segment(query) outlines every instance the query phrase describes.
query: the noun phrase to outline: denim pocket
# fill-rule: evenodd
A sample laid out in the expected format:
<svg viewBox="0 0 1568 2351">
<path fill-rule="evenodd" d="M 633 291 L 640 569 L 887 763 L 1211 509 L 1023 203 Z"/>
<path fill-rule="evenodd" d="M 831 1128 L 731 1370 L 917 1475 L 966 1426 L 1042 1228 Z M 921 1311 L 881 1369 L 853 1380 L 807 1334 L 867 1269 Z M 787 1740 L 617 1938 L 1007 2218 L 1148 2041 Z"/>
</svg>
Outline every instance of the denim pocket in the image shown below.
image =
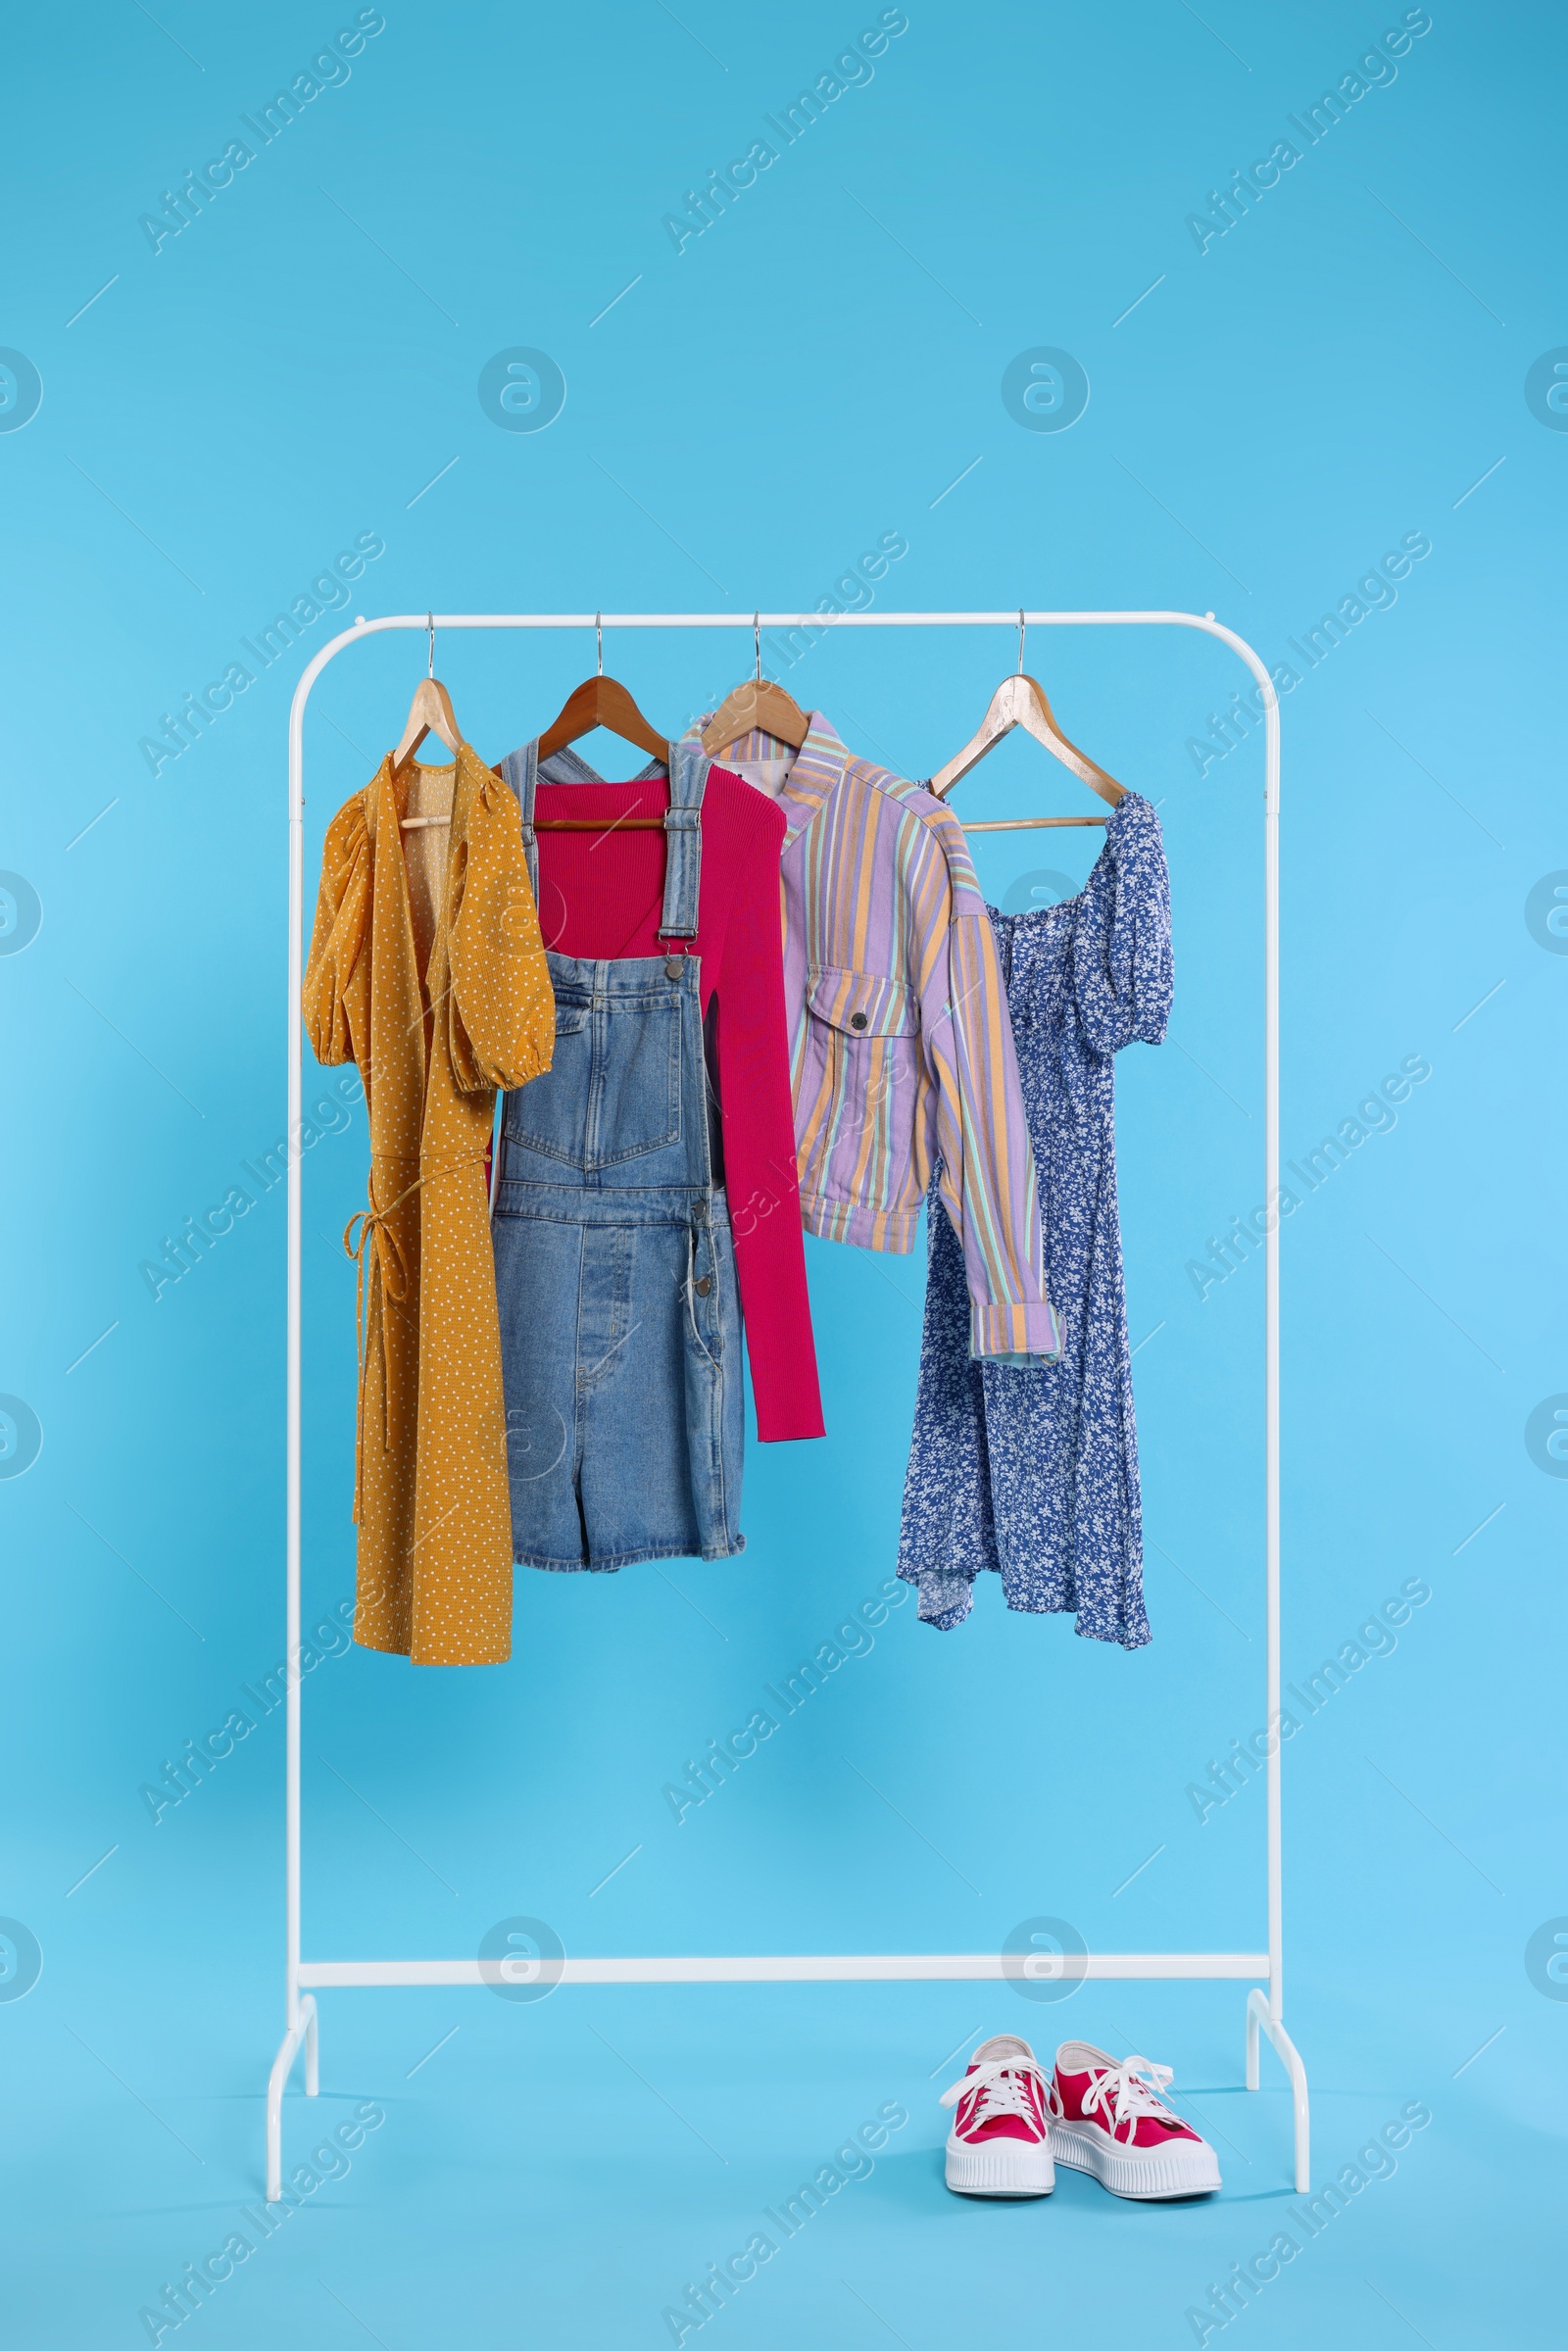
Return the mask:
<svg viewBox="0 0 1568 2351">
<path fill-rule="evenodd" d="M 610 1044 L 594 1070 L 597 1092 L 591 1123 L 589 1168 L 609 1167 L 675 1144 L 681 1136 L 681 1012 L 678 998 L 668 994 L 618 1004 L 608 1023 Z M 613 1142 L 613 1150 L 603 1149 L 604 1142 Z"/>
<path fill-rule="evenodd" d="M 508 1141 L 575 1166 L 584 1166 L 592 1055 L 591 1011 L 588 1004 L 557 1000 L 554 1053 L 550 1069 L 508 1097 L 505 1132 Z"/>
<path fill-rule="evenodd" d="M 507 1142 L 585 1172 L 612 1166 L 674 1144 L 681 1135 L 681 1043 L 679 1003 L 656 997 L 616 1002 L 609 1011 L 558 995 L 555 1049 L 551 1069 L 508 1098 Z"/>
</svg>

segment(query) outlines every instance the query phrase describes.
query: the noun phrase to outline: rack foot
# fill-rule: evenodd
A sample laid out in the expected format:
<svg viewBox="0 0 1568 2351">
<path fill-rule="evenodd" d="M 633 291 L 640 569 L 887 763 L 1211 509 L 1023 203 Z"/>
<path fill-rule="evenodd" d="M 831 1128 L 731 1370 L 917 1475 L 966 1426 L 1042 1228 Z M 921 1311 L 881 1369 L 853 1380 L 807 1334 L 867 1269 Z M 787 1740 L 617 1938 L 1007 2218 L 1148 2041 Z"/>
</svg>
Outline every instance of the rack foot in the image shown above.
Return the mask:
<svg viewBox="0 0 1568 2351">
<path fill-rule="evenodd" d="M 1259 2088 L 1259 2033 L 1266 2034 L 1289 2075 L 1293 2096 L 1295 2164 L 1295 2191 L 1301 2195 L 1310 2191 L 1309 2097 L 1304 2064 L 1280 2020 L 1271 2015 L 1267 1996 L 1259 1987 L 1250 1991 L 1247 2008 L 1246 2081 L 1249 2091 Z"/>
<path fill-rule="evenodd" d="M 267 2200 L 273 2203 L 281 2198 L 281 2113 L 283 2092 L 295 2059 L 303 2043 L 306 2050 L 306 2088 L 309 2095 L 317 2094 L 318 2084 L 317 2005 L 312 1994 L 303 1995 L 295 2022 L 285 2033 L 272 2066 L 269 2081 L 267 2115 Z"/>
</svg>

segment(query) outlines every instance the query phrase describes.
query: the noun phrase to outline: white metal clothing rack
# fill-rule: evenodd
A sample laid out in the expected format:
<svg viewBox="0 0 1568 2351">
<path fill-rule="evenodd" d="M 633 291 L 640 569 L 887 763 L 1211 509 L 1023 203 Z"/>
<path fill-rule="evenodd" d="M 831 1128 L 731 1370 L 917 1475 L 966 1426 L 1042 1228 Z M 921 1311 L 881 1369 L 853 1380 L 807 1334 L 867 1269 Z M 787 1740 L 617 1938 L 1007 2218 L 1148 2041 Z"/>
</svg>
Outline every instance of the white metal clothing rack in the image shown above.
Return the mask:
<svg viewBox="0 0 1568 2351">
<path fill-rule="evenodd" d="M 1272 1739 L 1267 1759 L 1267 1951 L 1146 1953 L 1097 1952 L 1071 1964 L 1090 1979 L 1255 1980 L 1247 2003 L 1246 2079 L 1250 2090 L 1259 2086 L 1259 2033 L 1265 2033 L 1287 2069 L 1293 2092 L 1296 2190 L 1309 2187 L 1309 2112 L 1305 2068 L 1284 2026 L 1280 1751 L 1280 1601 L 1278 1139 L 1278 843 L 1280 745 L 1278 698 L 1265 665 L 1248 642 L 1209 615 L 1173 611 L 1012 612 L 761 613 L 756 619 L 768 628 L 989 626 L 1178 626 L 1205 632 L 1230 646 L 1257 679 L 1265 710 L 1264 892 L 1265 1172 L 1269 1217 L 1265 1243 L 1265 1486 L 1266 1707 Z M 301 1703 L 298 1665 L 301 1616 L 301 1153 L 293 1149 L 288 1159 L 286 1494 L 287 1685 L 285 2032 L 269 2079 L 267 2197 L 281 2195 L 281 2115 L 283 2088 L 303 2045 L 307 2096 L 318 2091 L 317 1988 L 345 1986 L 477 1985 L 487 1981 L 478 1958 L 310 1961 L 301 1955 Z M 298 1136 L 302 1097 L 301 995 L 304 918 L 303 737 L 307 701 L 320 671 L 345 649 L 382 631 L 441 629 L 752 628 L 755 622 L 735 613 L 415 614 L 357 620 L 314 657 L 295 691 L 290 715 L 287 1051 L 289 1136 Z M 1021 1974 L 1020 1962 L 1009 1954 L 917 1954 L 564 1958 L 558 1981 L 569 1984 L 989 1981 Z"/>
</svg>

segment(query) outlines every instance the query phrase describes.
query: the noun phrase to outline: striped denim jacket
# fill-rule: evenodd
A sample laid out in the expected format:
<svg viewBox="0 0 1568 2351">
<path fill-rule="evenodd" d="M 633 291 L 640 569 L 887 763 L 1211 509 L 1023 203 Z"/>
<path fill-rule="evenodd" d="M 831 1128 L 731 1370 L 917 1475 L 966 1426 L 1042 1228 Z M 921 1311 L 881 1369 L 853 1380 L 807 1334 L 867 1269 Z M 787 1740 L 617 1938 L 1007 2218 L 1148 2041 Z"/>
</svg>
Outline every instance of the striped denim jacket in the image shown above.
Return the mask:
<svg viewBox="0 0 1568 2351">
<path fill-rule="evenodd" d="M 728 750 L 721 763 L 776 797 L 788 819 L 781 867 L 785 985 L 801 1200 L 808 1231 L 873 1249 L 908 1252 L 934 1163 L 941 1162 L 941 1196 L 963 1249 L 971 1306 L 971 1352 L 975 1357 L 1037 1361 L 1060 1354 L 1057 1321 L 1044 1290 L 1041 1206 L 998 950 L 961 829 L 951 810 L 926 790 L 852 754 L 820 711 L 811 713 L 809 736 L 800 752 L 755 731 Z"/>
</svg>

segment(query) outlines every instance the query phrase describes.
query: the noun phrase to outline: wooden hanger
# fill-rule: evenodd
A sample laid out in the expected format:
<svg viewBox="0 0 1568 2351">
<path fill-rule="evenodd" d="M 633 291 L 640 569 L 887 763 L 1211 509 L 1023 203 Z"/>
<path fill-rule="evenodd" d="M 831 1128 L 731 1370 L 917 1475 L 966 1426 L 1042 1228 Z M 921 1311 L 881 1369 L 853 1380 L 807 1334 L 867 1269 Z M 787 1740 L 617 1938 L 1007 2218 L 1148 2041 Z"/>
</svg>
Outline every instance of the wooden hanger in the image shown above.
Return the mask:
<svg viewBox="0 0 1568 2351">
<path fill-rule="evenodd" d="M 1023 672 L 1024 619 L 1019 612 L 1019 669 L 999 685 L 978 730 L 968 743 L 931 778 L 928 789 L 941 799 L 1004 736 L 1021 725 L 1076 776 L 1114 808 L 1125 796 L 1124 787 L 1063 735 L 1040 683 Z M 987 821 L 964 826 L 970 832 L 1104 824 L 1104 817 L 1064 816 Z"/>
<path fill-rule="evenodd" d="M 537 757 L 540 761 L 601 725 L 664 763 L 668 757 L 668 740 L 654 730 L 623 684 L 604 674 L 602 626 L 597 612 L 598 670 L 570 695 L 553 723 L 538 740 Z M 535 830 L 584 830 L 604 832 L 609 829 L 603 819 L 536 820 Z M 663 829 L 663 817 L 628 816 L 618 820 L 613 829 Z"/>
<path fill-rule="evenodd" d="M 404 732 L 393 755 L 393 777 L 400 775 L 427 736 L 433 732 L 456 757 L 463 741 L 447 688 L 433 676 L 433 615 L 427 615 L 429 649 L 427 677 L 416 689 Z M 417 829 L 450 823 L 450 816 L 423 815 L 403 818 L 402 829 Z"/>
<path fill-rule="evenodd" d="M 760 614 L 754 614 L 755 677 L 734 689 L 711 718 L 701 739 L 703 752 L 712 759 L 752 729 L 765 733 L 799 751 L 809 733 L 809 718 L 781 685 L 761 678 L 760 645 Z"/>
</svg>

